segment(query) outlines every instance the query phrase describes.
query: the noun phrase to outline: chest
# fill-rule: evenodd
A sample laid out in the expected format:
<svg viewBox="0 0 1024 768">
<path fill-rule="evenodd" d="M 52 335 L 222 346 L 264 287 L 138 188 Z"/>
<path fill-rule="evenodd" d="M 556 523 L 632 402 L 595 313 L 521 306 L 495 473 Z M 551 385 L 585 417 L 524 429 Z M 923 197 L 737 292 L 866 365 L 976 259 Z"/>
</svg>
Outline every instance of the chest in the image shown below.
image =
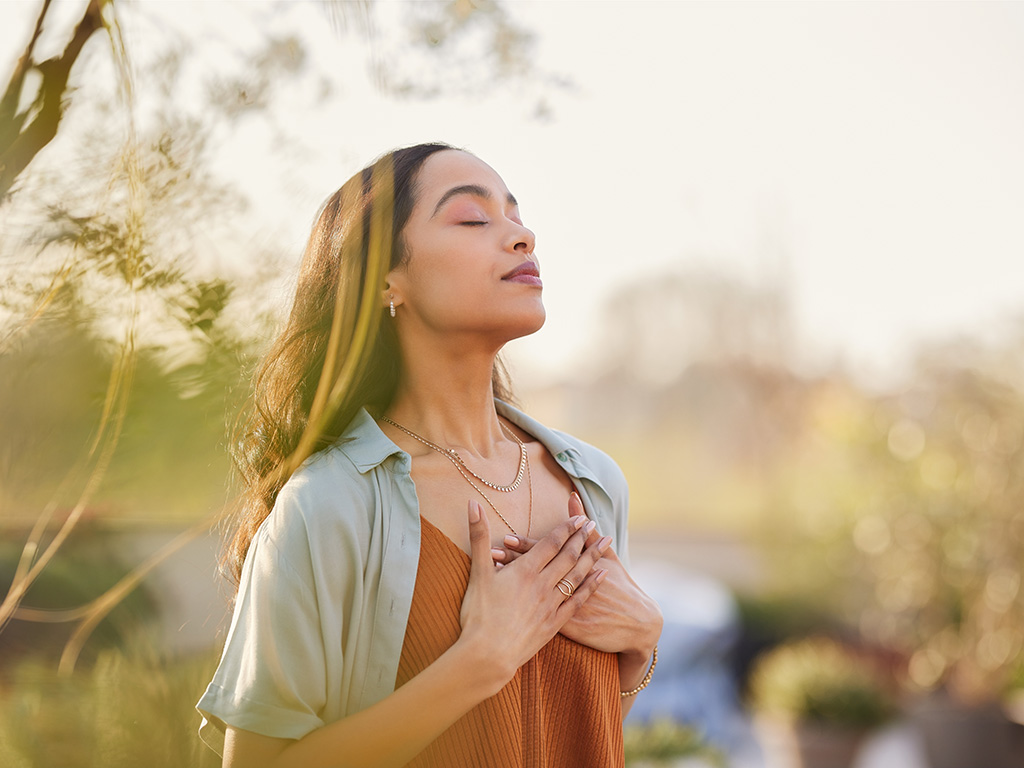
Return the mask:
<svg viewBox="0 0 1024 768">
<path fill-rule="evenodd" d="M 492 546 L 500 547 L 504 536 L 514 532 L 535 539 L 541 538 L 567 517 L 569 495 L 575 489 L 570 478 L 541 444 L 533 442 L 528 443 L 529 471 L 515 491 L 502 492 L 489 487 L 467 471 L 460 472 L 453 463 L 438 454 L 413 460 L 412 471 L 421 514 L 467 554 L 470 550 L 467 512 L 469 500 L 477 501 L 484 510 L 490 526 Z"/>
</svg>

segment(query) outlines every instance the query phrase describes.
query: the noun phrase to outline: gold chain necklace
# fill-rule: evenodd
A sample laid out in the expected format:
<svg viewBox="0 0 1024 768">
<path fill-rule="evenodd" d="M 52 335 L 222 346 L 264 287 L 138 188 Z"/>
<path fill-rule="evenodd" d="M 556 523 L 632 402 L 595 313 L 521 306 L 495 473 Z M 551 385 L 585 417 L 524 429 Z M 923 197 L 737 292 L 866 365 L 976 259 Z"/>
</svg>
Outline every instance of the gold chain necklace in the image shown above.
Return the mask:
<svg viewBox="0 0 1024 768">
<path fill-rule="evenodd" d="M 524 466 L 529 492 L 527 537 L 529 537 L 532 526 L 532 508 L 533 504 L 532 477 L 528 456 L 523 443 L 516 435 L 499 422 L 503 430 L 512 437 L 520 446 L 521 454 L 520 471 L 514 485 L 506 488 L 501 488 L 491 484 L 481 478 L 466 466 L 459 455 L 453 450 L 445 449 L 415 433 L 387 417 L 382 416 L 381 420 L 390 424 L 444 456 L 453 464 L 460 474 L 488 504 L 514 535 L 521 536 L 499 510 L 490 498 L 470 478 L 471 473 L 476 479 L 497 490 L 512 490 L 520 484 Z"/>
<path fill-rule="evenodd" d="M 518 436 L 499 421 L 499 425 L 505 434 L 511 438 L 518 444 L 520 451 L 520 458 L 517 475 L 510 485 L 500 485 L 492 483 L 474 472 L 454 449 L 447 449 L 427 439 L 387 417 L 381 417 L 382 420 L 394 426 L 425 445 L 451 459 L 455 459 L 469 474 L 485 485 L 500 492 L 511 492 L 517 489 L 521 483 L 528 460 L 527 449 Z"/>
</svg>

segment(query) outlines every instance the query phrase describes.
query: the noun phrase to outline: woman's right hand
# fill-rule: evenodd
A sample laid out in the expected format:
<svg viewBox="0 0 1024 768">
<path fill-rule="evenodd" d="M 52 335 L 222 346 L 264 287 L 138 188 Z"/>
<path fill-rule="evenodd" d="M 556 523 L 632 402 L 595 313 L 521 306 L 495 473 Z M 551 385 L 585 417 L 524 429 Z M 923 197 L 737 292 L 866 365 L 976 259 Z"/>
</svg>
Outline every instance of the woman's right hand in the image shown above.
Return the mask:
<svg viewBox="0 0 1024 768">
<path fill-rule="evenodd" d="M 531 658 L 550 640 L 595 591 L 608 571 L 593 568 L 602 555 L 596 544 L 585 545 L 594 524 L 580 514 L 557 526 L 526 553 L 504 567 L 496 568 L 492 558 L 488 519 L 478 502 L 470 500 L 468 512 L 472 562 L 469 582 L 462 605 L 460 617 L 462 629 L 458 644 L 473 644 L 483 651 L 495 676 L 496 692 L 512 678 L 517 670 Z M 557 586 L 562 578 L 579 585 L 567 599 Z"/>
</svg>

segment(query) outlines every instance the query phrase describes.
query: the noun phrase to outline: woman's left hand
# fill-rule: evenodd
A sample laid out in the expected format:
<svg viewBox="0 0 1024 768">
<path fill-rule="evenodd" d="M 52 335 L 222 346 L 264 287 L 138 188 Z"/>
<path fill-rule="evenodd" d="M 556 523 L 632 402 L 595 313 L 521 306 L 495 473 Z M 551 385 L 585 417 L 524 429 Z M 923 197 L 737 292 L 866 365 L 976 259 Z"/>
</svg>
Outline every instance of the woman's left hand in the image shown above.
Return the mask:
<svg viewBox="0 0 1024 768">
<path fill-rule="evenodd" d="M 562 628 L 560 633 L 575 641 L 601 651 L 619 653 L 639 668 L 644 670 L 662 629 L 663 619 L 658 605 L 633 580 L 612 548 L 608 547 L 594 568 L 607 569 L 607 575 L 599 588 Z M 505 547 L 491 551 L 497 565 L 506 564 L 530 550 L 537 540 L 512 535 L 505 537 Z M 576 493 L 570 495 L 568 512 L 570 516 L 585 514 L 582 503 Z M 592 541 L 598 537 L 596 531 L 591 534 Z"/>
</svg>

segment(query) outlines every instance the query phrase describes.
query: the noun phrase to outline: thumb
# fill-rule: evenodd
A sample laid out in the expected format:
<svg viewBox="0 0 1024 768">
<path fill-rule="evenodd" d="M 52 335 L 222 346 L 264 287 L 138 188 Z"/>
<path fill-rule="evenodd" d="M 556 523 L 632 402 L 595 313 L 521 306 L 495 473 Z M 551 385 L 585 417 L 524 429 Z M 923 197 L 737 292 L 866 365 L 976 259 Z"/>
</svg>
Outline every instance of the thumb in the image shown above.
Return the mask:
<svg viewBox="0 0 1024 768">
<path fill-rule="evenodd" d="M 490 573 L 495 569 L 491 552 L 489 523 L 480 504 L 474 500 L 469 500 L 468 505 L 469 533 L 471 549 L 471 559 L 472 563 L 471 578 Z"/>
</svg>

